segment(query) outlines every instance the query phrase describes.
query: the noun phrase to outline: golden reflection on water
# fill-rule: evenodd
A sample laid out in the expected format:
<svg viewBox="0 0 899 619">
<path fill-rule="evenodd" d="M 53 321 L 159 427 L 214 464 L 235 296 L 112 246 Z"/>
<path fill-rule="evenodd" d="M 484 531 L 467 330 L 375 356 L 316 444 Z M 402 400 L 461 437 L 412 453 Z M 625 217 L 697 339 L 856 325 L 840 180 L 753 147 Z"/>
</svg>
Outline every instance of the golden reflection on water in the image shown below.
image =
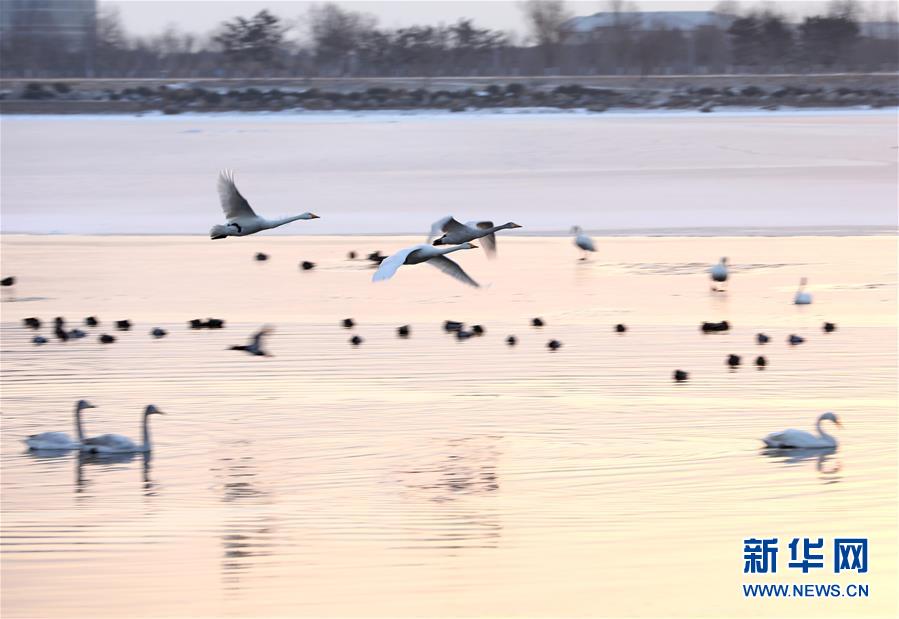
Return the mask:
<svg viewBox="0 0 899 619">
<path fill-rule="evenodd" d="M 218 244 L 196 237 L 6 237 L 2 240 L 4 270 L 20 280 L 2 299 L 2 608 L 4 617 L 239 616 L 892 616 L 896 609 L 896 239 L 891 237 L 705 238 L 601 238 L 597 255 L 584 264 L 568 238 L 502 238 L 496 262 L 473 250 L 458 258 L 483 288 L 470 290 L 425 265 L 403 268 L 392 281 L 375 286 L 365 260 L 346 260 L 347 252 L 391 251 L 420 239 L 389 237 L 256 237 Z M 745 600 L 742 596 L 742 539 L 755 536 L 831 538 L 848 534 L 870 538 L 870 599 Z M 34 432 L 70 429 L 73 401 L 83 397 L 100 406 L 84 413 L 88 433 L 116 432 L 138 437 L 140 409 L 152 401 L 169 414 L 153 419 L 154 454 L 113 457 L 25 453 L 20 438 Z M 788 427 L 811 429 L 818 413 L 835 410 L 845 423 L 836 452 L 765 450 L 758 437 Z M 34 314 L 47 322 L 62 314 L 75 326 L 84 316 L 98 315 L 103 323 L 85 340 L 34 347 L 20 319 Z M 228 350 L 265 322 L 277 326 L 269 342 L 273 358 L 257 358 Z M 734 275 L 726 293 L 711 293 L 705 268 L 723 254 L 732 259 Z M 783 572 L 756 582 L 858 582 L 858 576 Z M 486 325 L 486 335 L 461 342 L 441 330 L 446 318 Z M 809 276 L 814 305 L 793 307 L 792 296 L 800 276 Z M 94 339 L 124 317 L 136 324 L 107 347 Z M 191 331 L 185 321 L 212 316 L 228 321 L 221 331 Z M 730 333 L 702 335 L 700 322 L 726 319 L 735 326 Z M 731 373 L 723 359 L 740 353 L 749 364 Z M 690 382 L 672 384 L 674 368 L 689 370 Z M 808 337 L 800 347 L 785 344 L 790 332 Z M 770 361 L 761 373 L 750 364 L 758 353 Z M 754 344 L 757 330 L 773 336 L 768 346 Z M 565 343 L 555 354 L 544 347 L 550 337 Z M 412 324 L 410 339 L 395 336 L 400 324 Z M 148 337 L 154 325 L 170 331 L 165 339 Z M 832 335 L 820 332 L 824 319 L 839 324 Z M 306 258 L 319 265 L 308 273 L 296 268 Z M 257 250 L 273 256 L 263 264 L 251 260 Z M 353 332 L 366 338 L 359 348 L 348 345 Z M 348 316 L 358 321 L 353 331 L 338 324 Z M 529 325 L 535 315 L 547 321 L 540 330 Z M 618 321 L 630 327 L 624 335 L 612 331 Z"/>
</svg>

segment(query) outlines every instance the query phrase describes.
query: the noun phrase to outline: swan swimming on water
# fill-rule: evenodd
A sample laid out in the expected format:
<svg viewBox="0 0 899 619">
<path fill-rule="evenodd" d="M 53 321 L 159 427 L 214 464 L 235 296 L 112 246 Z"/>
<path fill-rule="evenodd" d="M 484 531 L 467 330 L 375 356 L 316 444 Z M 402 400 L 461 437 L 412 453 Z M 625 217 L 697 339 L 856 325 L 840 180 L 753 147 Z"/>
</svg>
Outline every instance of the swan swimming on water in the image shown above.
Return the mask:
<svg viewBox="0 0 899 619">
<path fill-rule="evenodd" d="M 821 429 L 821 422 L 827 420 L 841 426 L 837 416 L 831 412 L 826 412 L 818 417 L 816 424 L 818 436 L 806 431 L 793 429 L 772 433 L 766 436 L 762 440 L 768 447 L 781 448 L 835 448 L 838 444 L 836 438 L 828 434 Z"/>
<path fill-rule="evenodd" d="M 576 235 L 574 241 L 575 245 L 583 251 L 584 255 L 580 260 L 587 260 L 588 252 L 595 252 L 596 250 L 593 240 L 585 234 L 580 226 L 574 226 L 571 231 Z"/>
<path fill-rule="evenodd" d="M 224 225 L 214 225 L 210 232 L 210 236 L 213 240 L 225 238 L 229 236 L 246 236 L 263 230 L 272 229 L 296 220 L 306 220 L 320 218 L 315 214 L 308 212 L 295 216 L 279 219 L 269 220 L 259 216 L 255 213 L 245 198 L 241 195 L 236 186 L 233 174 L 229 171 L 222 171 L 218 180 L 218 190 L 222 208 L 228 223 Z"/>
<path fill-rule="evenodd" d="M 460 266 L 444 255 L 455 251 L 476 248 L 477 246 L 471 243 L 464 243 L 457 246 L 445 248 L 439 248 L 426 244 L 415 245 L 401 250 L 384 259 L 373 276 L 372 281 L 381 281 L 391 278 L 401 265 L 407 264 L 411 265 L 426 262 L 436 267 L 445 273 L 465 283 L 476 287 L 480 287 Z"/>
<path fill-rule="evenodd" d="M 66 432 L 46 432 L 30 436 L 23 440 L 31 450 L 65 450 L 78 449 L 81 445 L 80 441 L 83 440 L 83 436 L 80 416 L 82 410 L 96 407 L 85 400 L 79 400 L 76 404 L 74 413 L 76 433 L 78 440 L 73 440 Z"/>
<path fill-rule="evenodd" d="M 495 232 L 505 229 L 511 229 L 523 227 L 513 222 L 508 222 L 499 226 L 494 226 L 492 221 L 469 222 L 465 224 L 460 223 L 451 216 L 447 216 L 432 224 L 429 240 L 441 232 L 445 233 L 433 241 L 433 246 L 448 245 L 456 245 L 483 238 L 483 246 L 489 257 L 494 257 L 496 253 L 496 245 Z"/>
<path fill-rule="evenodd" d="M 88 453 L 101 454 L 150 452 L 152 448 L 150 437 L 148 421 L 150 415 L 164 413 L 151 404 L 146 407 L 142 417 L 142 444 L 136 444 L 127 437 L 115 434 L 107 434 L 92 438 L 82 438 L 81 451 Z"/>
<path fill-rule="evenodd" d="M 794 304 L 800 305 L 812 303 L 812 295 L 804 290 L 804 289 L 807 284 L 807 278 L 803 277 L 800 281 L 800 286 L 795 295 L 794 300 Z"/>
</svg>

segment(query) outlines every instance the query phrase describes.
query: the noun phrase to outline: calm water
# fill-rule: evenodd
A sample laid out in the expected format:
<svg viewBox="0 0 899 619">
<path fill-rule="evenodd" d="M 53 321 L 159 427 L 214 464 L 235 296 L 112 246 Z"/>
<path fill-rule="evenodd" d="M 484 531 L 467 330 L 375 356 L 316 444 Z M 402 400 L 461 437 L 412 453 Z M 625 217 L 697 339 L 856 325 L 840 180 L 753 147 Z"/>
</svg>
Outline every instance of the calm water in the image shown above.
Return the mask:
<svg viewBox="0 0 899 619">
<path fill-rule="evenodd" d="M 62 237 L 6 235 L 2 244 L 3 271 L 21 282 L 2 296 L 2 609 L 4 617 L 315 616 L 893 616 L 897 609 L 896 237 L 664 238 L 597 238 L 600 253 L 584 264 L 568 238 L 503 238 L 496 262 L 473 250 L 456 256 L 483 288 L 470 290 L 426 265 L 404 267 L 390 282 L 372 285 L 367 264 L 345 259 L 347 251 L 389 251 L 419 241 L 418 237 L 251 237 L 212 243 L 203 237 Z M 751 581 L 742 575 L 742 539 L 760 535 L 781 537 L 868 536 L 871 570 L 864 576 L 783 574 Z M 71 430 L 72 405 L 79 397 L 100 405 L 84 414 L 88 433 L 118 432 L 137 437 L 140 410 L 151 401 L 168 414 L 153 418 L 153 458 L 40 457 L 25 452 L 21 437 L 44 430 Z M 758 437 L 785 427 L 809 428 L 823 410 L 837 411 L 844 423 L 836 453 L 768 454 Z M 869 583 L 869 599 L 746 601 L 739 588 L 745 582 Z M 74 324 L 93 313 L 104 323 L 85 340 L 34 347 L 20 319 L 64 315 Z M 275 326 L 268 359 L 227 351 L 264 322 Z M 728 255 L 735 274 L 726 295 L 709 292 L 706 265 Z M 486 336 L 459 343 L 439 328 L 446 318 L 486 325 Z M 136 324 L 114 344 L 101 347 L 94 338 L 122 317 Z M 795 307 L 790 300 L 800 275 L 809 276 L 815 304 Z M 222 331 L 189 331 L 184 321 L 209 315 L 229 321 Z M 725 319 L 736 327 L 728 334 L 701 335 L 699 322 Z M 365 343 L 354 349 L 339 320 L 352 316 Z M 732 372 L 723 363 L 727 353 L 742 354 L 749 365 Z M 689 384 L 671 383 L 674 368 L 691 371 Z M 809 338 L 802 347 L 785 344 L 790 332 Z M 766 371 L 750 366 L 756 353 L 769 357 Z M 408 341 L 393 335 L 401 323 L 413 326 Z M 773 336 L 767 347 L 753 343 L 759 329 Z M 148 337 L 154 325 L 171 331 L 163 340 Z M 565 343 L 555 354 L 544 347 L 550 337 Z M 823 320 L 839 323 L 835 334 L 821 333 Z M 300 259 L 318 263 L 314 272 L 299 271 Z M 251 260 L 257 250 L 272 254 L 266 263 Z M 542 330 L 528 325 L 534 315 L 547 320 Z M 620 321 L 631 327 L 623 336 L 611 330 Z M 521 340 L 514 349 L 502 341 L 511 333 Z"/>
<path fill-rule="evenodd" d="M 410 233 L 425 229 L 448 212 L 467 220 L 484 217 L 521 223 L 527 232 L 568 230 L 575 223 L 587 229 L 811 226 L 896 225 L 897 132 L 899 125 L 896 109 L 813 112 L 570 114 L 242 114 L 127 117 L 2 117 L 2 171 L 3 231 L 8 232 L 203 234 L 221 217 L 214 183 L 220 168 L 234 168 L 241 190 L 262 215 L 274 217 L 313 211 L 322 218 L 283 228 L 274 234 Z"/>
</svg>

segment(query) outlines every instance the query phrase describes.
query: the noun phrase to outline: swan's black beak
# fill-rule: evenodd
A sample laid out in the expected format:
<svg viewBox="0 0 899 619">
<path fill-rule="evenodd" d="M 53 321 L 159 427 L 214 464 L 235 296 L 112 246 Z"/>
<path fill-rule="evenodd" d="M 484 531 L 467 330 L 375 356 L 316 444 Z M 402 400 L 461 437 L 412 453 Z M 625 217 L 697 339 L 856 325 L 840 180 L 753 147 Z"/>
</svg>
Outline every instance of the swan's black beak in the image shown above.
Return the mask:
<svg viewBox="0 0 899 619">
<path fill-rule="evenodd" d="M 310 219 L 316 219 L 321 217 L 313 213 L 310 213 Z"/>
<path fill-rule="evenodd" d="M 443 239 L 442 237 L 433 241 L 432 245 L 436 246 L 443 245 L 444 243 Z"/>
</svg>

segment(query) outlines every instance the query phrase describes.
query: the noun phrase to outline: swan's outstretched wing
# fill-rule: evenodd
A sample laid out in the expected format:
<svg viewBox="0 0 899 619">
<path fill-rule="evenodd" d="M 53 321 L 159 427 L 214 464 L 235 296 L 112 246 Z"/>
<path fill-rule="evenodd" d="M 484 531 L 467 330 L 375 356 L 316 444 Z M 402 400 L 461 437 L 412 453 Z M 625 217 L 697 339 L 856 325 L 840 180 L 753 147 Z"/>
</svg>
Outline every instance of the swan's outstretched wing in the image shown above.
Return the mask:
<svg viewBox="0 0 899 619">
<path fill-rule="evenodd" d="M 382 260 L 376 272 L 373 274 L 372 281 L 381 281 L 391 278 L 395 273 L 399 267 L 403 265 L 410 254 L 422 247 L 430 247 L 426 245 L 417 245 L 412 247 L 404 248 Z"/>
<path fill-rule="evenodd" d="M 475 281 L 456 263 L 445 256 L 441 255 L 427 260 L 427 263 L 436 267 L 445 273 L 452 276 L 465 283 L 478 288 L 479 284 Z"/>
<path fill-rule="evenodd" d="M 489 257 L 495 257 L 496 253 L 496 240 L 494 232 L 490 234 L 480 237 L 482 246 Z M 478 222 L 468 222 L 466 225 L 471 228 L 475 228 L 481 230 L 489 229 L 494 227 L 494 223 L 491 221 L 482 221 Z"/>
<path fill-rule="evenodd" d="M 451 216 L 447 216 L 433 223 L 428 240 L 429 244 L 433 238 L 441 236 L 441 232 L 445 234 L 463 234 L 467 231 L 467 227 L 456 220 Z"/>
<path fill-rule="evenodd" d="M 451 220 L 454 218 L 450 215 L 442 218 L 434 222 L 431 227 L 427 240 L 427 243 L 431 243 L 433 239 L 441 235 L 441 233 L 444 229 L 444 226 Z"/>
<path fill-rule="evenodd" d="M 233 173 L 229 170 L 223 170 L 220 174 L 217 185 L 223 212 L 228 220 L 240 217 L 256 217 L 255 213 L 246 200 L 237 189 L 234 179 Z"/>
</svg>

